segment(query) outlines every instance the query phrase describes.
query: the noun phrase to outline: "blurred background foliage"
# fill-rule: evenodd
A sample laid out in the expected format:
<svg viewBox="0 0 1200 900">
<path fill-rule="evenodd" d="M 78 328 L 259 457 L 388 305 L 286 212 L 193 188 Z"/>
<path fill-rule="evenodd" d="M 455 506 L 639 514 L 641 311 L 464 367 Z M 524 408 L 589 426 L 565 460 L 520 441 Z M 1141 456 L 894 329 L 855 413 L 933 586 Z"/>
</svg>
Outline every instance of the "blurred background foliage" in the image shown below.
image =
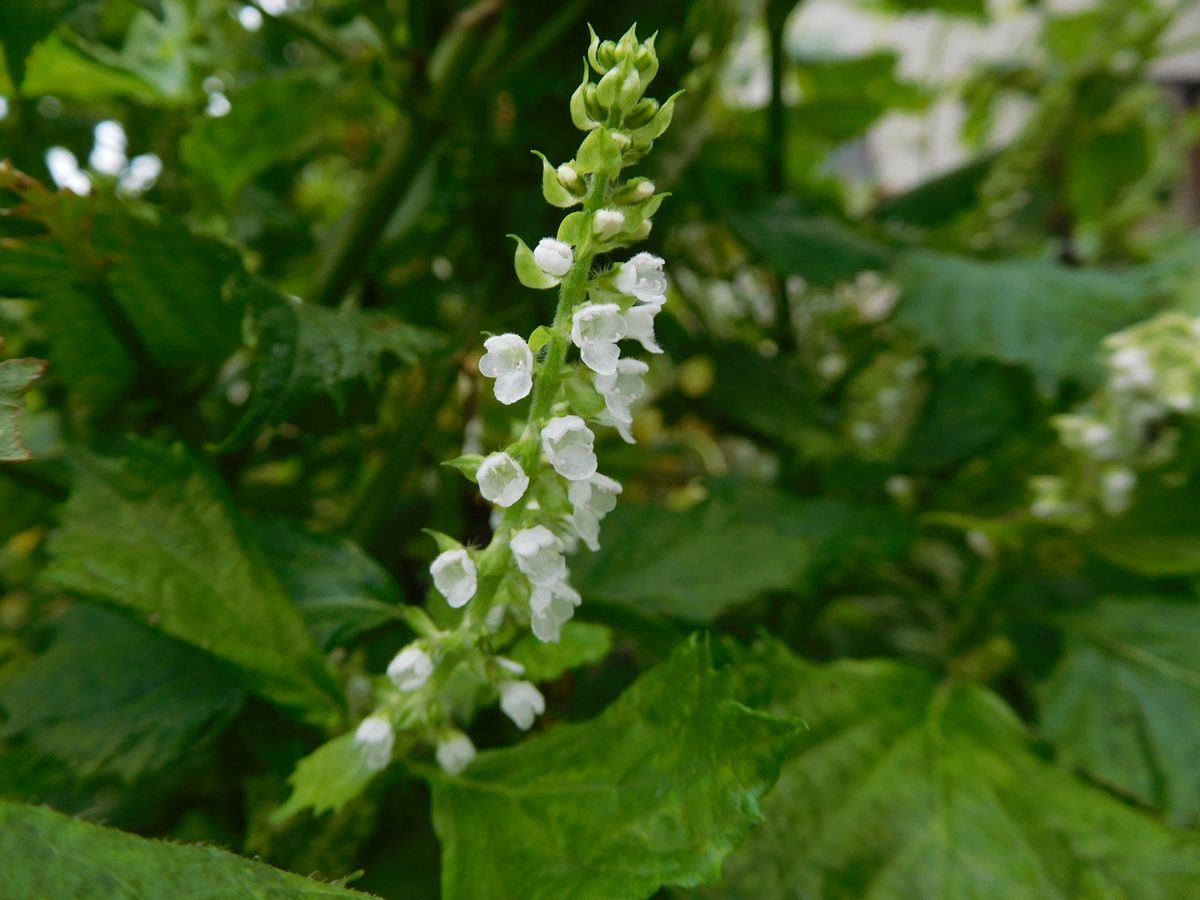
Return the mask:
<svg viewBox="0 0 1200 900">
<path fill-rule="evenodd" d="M 710 632 L 745 704 L 801 716 L 809 725 L 754 831 L 711 894 L 732 897 L 1186 897 L 1200 893 L 1200 623 L 1195 400 L 1200 357 L 1187 323 L 1200 312 L 1197 165 L 1200 30 L 1189 3 L 1029 3 L 962 0 L 456 3 L 434 0 L 29 0 L 0 8 L 0 326 L 4 356 L 49 362 L 0 365 L 4 422 L 21 421 L 0 477 L 0 794 L 148 836 L 215 844 L 290 869 L 394 898 L 439 894 L 439 849 L 420 772 L 394 769 L 337 812 L 273 820 L 296 762 L 370 706 L 362 694 L 408 634 L 400 603 L 424 603 L 431 546 L 423 527 L 484 541 L 488 509 L 442 460 L 504 441 L 510 424 L 476 372 L 482 331 L 528 333 L 550 310 L 512 277 L 509 232 L 533 238 L 552 231 L 531 148 L 564 160 L 579 140 L 566 116 L 590 22 L 602 36 L 658 31 L 659 84 L 688 89 L 645 173 L 669 192 L 649 244 L 666 258 L 673 285 L 634 448 L 608 441 L 600 454 L 626 491 L 597 552 L 571 563 L 584 604 L 559 661 L 542 659 L 551 722 L 590 719 L 698 628 Z M 446 896 L 506 896 L 501 861 L 481 855 L 473 888 L 448 880 Z M 513 744 L 517 731 L 490 710 L 470 730 L 480 747 Z M 447 800 L 441 839 L 472 843 Z M 1133 366 L 1121 347 L 1136 346 L 1153 371 L 1130 389 Z M 655 884 L 695 884 L 676 872 Z"/>
</svg>

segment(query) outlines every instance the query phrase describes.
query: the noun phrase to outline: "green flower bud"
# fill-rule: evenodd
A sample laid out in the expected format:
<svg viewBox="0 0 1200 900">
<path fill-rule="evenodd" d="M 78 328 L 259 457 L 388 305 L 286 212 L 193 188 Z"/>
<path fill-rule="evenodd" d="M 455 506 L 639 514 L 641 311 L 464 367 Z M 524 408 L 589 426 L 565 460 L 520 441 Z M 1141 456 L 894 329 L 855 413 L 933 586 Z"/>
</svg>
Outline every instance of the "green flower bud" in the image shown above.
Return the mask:
<svg viewBox="0 0 1200 900">
<path fill-rule="evenodd" d="M 660 108 L 660 104 L 652 98 L 645 98 L 637 103 L 625 119 L 625 125 L 629 128 L 637 128 L 648 124 Z"/>
<path fill-rule="evenodd" d="M 588 90 L 595 90 L 588 81 L 588 65 L 585 61 L 583 65 L 583 80 L 571 96 L 571 120 L 580 131 L 590 131 L 595 128 L 599 127 L 603 115 L 593 115 L 589 109 L 587 98 Z"/>
</svg>

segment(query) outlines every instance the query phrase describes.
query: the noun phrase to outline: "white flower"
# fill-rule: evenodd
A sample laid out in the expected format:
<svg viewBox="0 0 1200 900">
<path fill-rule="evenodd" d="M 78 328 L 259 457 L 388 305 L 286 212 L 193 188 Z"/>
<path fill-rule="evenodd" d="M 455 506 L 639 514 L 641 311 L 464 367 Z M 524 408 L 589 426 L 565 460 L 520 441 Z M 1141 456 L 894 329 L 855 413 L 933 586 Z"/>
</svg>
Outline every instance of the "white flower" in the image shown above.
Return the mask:
<svg viewBox="0 0 1200 900">
<path fill-rule="evenodd" d="M 1106 470 L 1101 477 L 1101 503 L 1107 513 L 1113 516 L 1117 516 L 1127 511 L 1132 503 L 1132 495 L 1137 483 L 1137 475 L 1133 470 L 1123 467 L 1114 467 Z"/>
<path fill-rule="evenodd" d="M 583 362 L 596 373 L 610 373 L 615 371 L 619 352 L 617 342 L 627 334 L 627 324 L 620 312 L 620 307 L 614 303 L 589 303 L 575 310 L 572 317 L 572 342 L 580 349 Z"/>
<path fill-rule="evenodd" d="M 581 604 L 581 596 L 564 580 L 549 586 L 535 586 L 530 596 L 531 624 L 534 635 L 543 642 L 556 643 L 560 640 L 562 626 L 573 617 L 575 609 Z"/>
<path fill-rule="evenodd" d="M 587 479 L 596 473 L 598 464 L 594 449 L 594 435 L 581 417 L 573 415 L 552 418 L 541 430 L 542 447 L 549 461 L 558 474 L 571 481 Z"/>
<path fill-rule="evenodd" d="M 443 770 L 452 775 L 458 775 L 468 767 L 476 755 L 476 750 L 469 737 L 461 733 L 457 733 L 452 736 L 439 742 L 435 752 L 436 759 Z"/>
<path fill-rule="evenodd" d="M 433 662 L 429 654 L 415 644 L 410 644 L 399 652 L 393 659 L 387 669 L 387 675 L 399 690 L 409 692 L 417 690 L 427 682 L 433 671 Z"/>
<path fill-rule="evenodd" d="M 646 252 L 640 252 L 619 267 L 615 282 L 617 290 L 624 294 L 632 296 L 644 303 L 660 305 L 666 301 L 667 279 L 663 270 L 664 262 L 662 258 Z"/>
<path fill-rule="evenodd" d="M 370 771 L 378 771 L 387 767 L 391 760 L 395 738 L 390 722 L 382 716 L 371 716 L 362 721 L 355 732 L 354 743 L 361 755 L 364 764 Z"/>
<path fill-rule="evenodd" d="M 545 712 L 545 699 L 533 684 L 527 681 L 507 681 L 500 684 L 500 707 L 519 729 L 527 730 L 531 727 L 536 716 Z"/>
<path fill-rule="evenodd" d="M 1120 349 L 1111 356 L 1110 364 L 1114 370 L 1113 385 L 1117 390 L 1128 390 L 1152 387 L 1156 381 L 1155 372 L 1146 351 L 1139 347 L 1132 346 Z"/>
<path fill-rule="evenodd" d="M 452 549 L 441 553 L 431 564 L 430 570 L 436 588 L 444 596 L 451 607 L 456 608 L 464 606 L 475 594 L 477 581 L 475 564 L 465 549 Z"/>
<path fill-rule="evenodd" d="M 505 452 L 494 452 L 486 457 L 477 470 L 476 477 L 482 496 L 487 500 L 501 507 L 510 507 L 523 496 L 529 484 L 529 479 L 520 464 Z"/>
<path fill-rule="evenodd" d="M 515 532 L 510 541 L 510 547 L 517 565 L 521 572 L 535 585 L 551 585 L 565 578 L 567 573 L 566 563 L 562 556 L 562 543 L 546 526 L 538 525 Z"/>
<path fill-rule="evenodd" d="M 609 238 L 618 234 L 625 225 L 625 215 L 621 210 L 605 208 L 597 211 L 594 216 L 593 223 L 593 232 L 601 238 Z"/>
<path fill-rule="evenodd" d="M 632 445 L 636 443 L 631 430 L 630 423 L 619 421 L 606 409 L 602 411 L 595 419 L 600 423 L 614 428 L 625 443 Z"/>
<path fill-rule="evenodd" d="M 645 386 L 642 376 L 650 369 L 644 361 L 633 359 L 620 359 L 615 373 L 608 375 L 596 375 L 594 381 L 595 388 L 604 397 L 607 410 L 614 420 L 627 425 L 632 422 L 631 405 L 645 392 Z"/>
<path fill-rule="evenodd" d="M 654 331 L 654 319 L 661 309 L 661 305 L 655 304 L 636 305 L 622 315 L 627 327 L 626 338 L 638 341 L 646 351 L 655 354 L 660 354 L 664 351 L 657 343 Z"/>
<path fill-rule="evenodd" d="M 541 239 L 533 252 L 533 258 L 538 267 L 546 274 L 556 278 L 565 276 L 574 263 L 572 246 L 553 238 L 548 237 Z"/>
<path fill-rule="evenodd" d="M 532 388 L 533 355 L 526 341 L 517 334 L 510 333 L 489 337 L 484 344 L 486 352 L 479 362 L 479 371 L 487 377 L 496 379 L 494 391 L 496 398 L 505 405 L 515 403 L 528 395 Z"/>
<path fill-rule="evenodd" d="M 636 185 L 635 192 L 637 199 L 642 200 L 647 199 L 653 195 L 656 190 L 656 186 L 653 181 L 647 180 L 642 180 Z"/>
<path fill-rule="evenodd" d="M 568 489 L 568 496 L 573 506 L 573 519 L 577 532 L 587 546 L 593 551 L 600 549 L 598 539 L 601 519 L 615 508 L 617 496 L 623 491 L 620 482 L 598 473 L 586 480 L 572 482 Z"/>
</svg>

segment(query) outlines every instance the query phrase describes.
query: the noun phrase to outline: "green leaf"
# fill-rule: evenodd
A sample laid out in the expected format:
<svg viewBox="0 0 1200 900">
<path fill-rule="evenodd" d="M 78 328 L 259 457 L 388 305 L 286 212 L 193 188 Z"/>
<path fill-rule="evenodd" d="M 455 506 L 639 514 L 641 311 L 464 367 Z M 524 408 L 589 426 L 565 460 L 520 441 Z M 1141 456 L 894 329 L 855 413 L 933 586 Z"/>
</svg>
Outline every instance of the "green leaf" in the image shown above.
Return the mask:
<svg viewBox="0 0 1200 900">
<path fill-rule="evenodd" d="M 0 362 L 0 462 L 21 462 L 30 460 L 31 454 L 23 442 L 21 432 L 21 415 L 25 406 L 25 395 L 30 385 L 44 373 L 46 366 L 45 361 L 34 359 L 13 359 Z M 4 346 L 0 340 L 0 350 Z"/>
<path fill-rule="evenodd" d="M 299 612 L 284 592 L 215 473 L 181 446 L 168 447 L 139 439 L 123 459 L 81 459 L 72 493 L 62 512 L 62 524 L 49 543 L 50 562 L 44 577 L 64 589 L 132 613 L 154 628 L 201 649 L 234 667 L 244 687 L 316 724 L 330 727 L 341 719 L 341 691 Z"/>
<path fill-rule="evenodd" d="M 19 89 L 24 78 L 26 61 L 33 47 L 45 38 L 80 4 L 81 0 L 19 0 L 19 2 L 0 2 L 0 44 L 3 48 L 10 76 L 15 87 Z"/>
<path fill-rule="evenodd" d="M 432 334 L 405 324 L 389 316 L 354 310 L 339 311 L 295 301 L 279 295 L 262 282 L 253 282 L 248 289 L 238 291 L 257 312 L 255 320 L 253 391 L 246 411 L 219 449 L 223 452 L 240 447 L 253 438 L 264 426 L 283 422 L 314 396 L 330 396 L 339 412 L 343 411 L 350 386 L 360 381 L 372 386 L 378 382 L 383 356 L 389 355 L 409 363 L 441 345 Z"/>
<path fill-rule="evenodd" d="M 355 735 L 351 732 L 330 740 L 300 761 L 288 781 L 293 790 L 288 800 L 271 815 L 273 824 L 280 824 L 305 809 L 312 809 L 314 816 L 329 811 L 338 811 L 362 792 L 376 773 L 365 765 L 363 755 L 354 743 Z"/>
<path fill-rule="evenodd" d="M 1135 897 L 1141 900 L 1165 900 L 1193 896 L 1200 890 L 1200 844 L 1194 836 L 1173 834 L 1145 816 L 1035 756 L 1021 722 L 997 695 L 974 683 L 939 681 L 910 665 L 888 661 L 846 661 L 818 667 L 799 660 L 782 647 L 771 646 L 741 668 L 751 692 L 780 714 L 802 713 L 810 727 L 765 805 L 766 822 L 727 863 L 725 881 L 711 896 L 744 897 L 903 900 L 921 897 L 1064 900 L 1086 897 Z"/>
<path fill-rule="evenodd" d="M 39 751 L 67 762 L 76 775 L 114 774 L 129 783 L 171 765 L 231 719 L 245 696 L 226 669 L 201 652 L 131 622 L 117 614 L 81 604 L 63 615 L 51 647 L 0 685 L 0 703 L 9 715 L 0 732 L 6 737 L 24 734 Z"/>
<path fill-rule="evenodd" d="M 572 581 L 585 598 L 635 606 L 644 612 L 659 612 L 695 621 L 711 620 L 732 605 L 754 599 L 767 591 L 805 588 L 824 568 L 870 554 L 892 553 L 903 540 L 893 519 L 837 500 L 800 498 L 778 490 L 735 486 L 717 492 L 711 499 L 685 512 L 623 502 L 603 523 L 599 553 L 581 553 L 572 560 Z"/>
<path fill-rule="evenodd" d="M 253 530 L 275 575 L 298 608 L 320 645 L 326 650 L 347 643 L 361 633 L 403 618 L 399 605 L 402 601 L 401 590 L 389 573 L 350 539 L 309 533 L 281 518 L 254 523 Z"/>
<path fill-rule="evenodd" d="M 1064 656 L 1041 690 L 1043 727 L 1062 761 L 1152 807 L 1165 811 L 1173 824 L 1192 827 L 1200 821 L 1200 772 L 1195 765 L 1200 746 L 1200 657 L 1195 650 L 1200 642 L 1200 607 L 1192 603 L 1146 600 L 1106 600 L 1094 608 L 1065 617 L 1063 623 L 1067 640 Z"/>
<path fill-rule="evenodd" d="M 576 170 L 582 174 L 599 173 L 605 174 L 610 178 L 616 178 L 620 172 L 622 161 L 621 151 L 609 129 L 601 127 L 589 131 L 580 146 L 576 160 Z"/>
<path fill-rule="evenodd" d="M 443 849 L 443 896 L 448 900 L 479 897 L 482 886 L 493 900 L 573 897 L 611 899 L 648 897 L 663 885 L 693 887 L 718 876 L 722 860 L 761 818 L 757 803 L 775 781 L 781 762 L 802 727 L 796 721 L 754 712 L 734 701 L 731 674 L 713 670 L 707 645 L 693 640 L 636 682 L 600 716 L 587 723 L 560 726 L 514 747 L 480 754 L 461 777 L 434 780 L 434 821 Z"/>
<path fill-rule="evenodd" d="M 782 275 L 798 275 L 815 285 L 829 285 L 852 279 L 860 272 L 887 270 L 891 264 L 890 254 L 886 247 L 859 235 L 847 226 L 833 219 L 812 217 L 800 211 L 791 202 L 781 201 L 763 209 L 730 216 L 729 223 L 738 237 L 750 250 Z"/>
<path fill-rule="evenodd" d="M 1165 483 L 1152 473 L 1146 473 L 1139 481 L 1134 509 L 1120 517 L 1103 521 L 1085 537 L 1085 546 L 1107 562 L 1147 577 L 1176 577 L 1200 573 L 1200 484 L 1192 483 L 1182 486 Z"/>
<path fill-rule="evenodd" d="M 526 679 L 535 682 L 547 682 L 554 681 L 567 671 L 601 661 L 612 651 L 613 635 L 611 629 L 603 625 L 569 620 L 563 627 L 560 641 L 556 643 L 545 643 L 530 635 L 523 636 L 507 654 L 510 658 L 524 666 Z"/>
<path fill-rule="evenodd" d="M 893 320 L 946 357 L 987 358 L 1028 367 L 1042 390 L 1052 392 L 1061 382 L 1072 380 L 1088 385 L 1097 383 L 1102 373 L 1098 357 L 1099 340 L 1148 314 L 1153 298 L 1149 278 L 1138 270 L 1123 273 L 1067 268 L 1042 260 L 980 262 L 928 252 L 913 252 L 903 257 L 895 274 L 904 291 Z"/>
<path fill-rule="evenodd" d="M 0 871 L 4 871 L 4 890 L 11 897 L 101 897 L 146 900 L 169 900 L 200 891 L 211 897 L 278 898 L 344 898 L 368 896 L 342 887 L 291 874 L 211 846 L 178 844 L 149 840 L 61 815 L 51 810 L 0 801 Z"/>
<path fill-rule="evenodd" d="M 523 286 L 538 290 L 542 290 L 557 286 L 561 280 L 545 273 L 535 262 L 532 251 L 523 240 L 515 235 L 509 235 L 517 244 L 514 257 L 514 266 L 518 279 Z"/>
<path fill-rule="evenodd" d="M 817 135 L 837 144 L 863 135 L 871 125 L 886 114 L 903 110 L 920 110 L 928 104 L 928 96 L 920 87 L 899 80 L 895 74 L 898 57 L 891 52 L 878 52 L 855 57 L 837 58 L 822 54 L 815 58 L 797 60 L 795 70 L 802 98 L 793 112 L 796 122 L 807 138 Z"/>
<path fill-rule="evenodd" d="M 217 187 L 227 203 L 244 187 L 274 164 L 304 153 L 330 130 L 329 118 L 335 111 L 335 98 L 331 91 L 309 77 L 290 76 L 255 82 L 230 94 L 231 108 L 227 116 L 197 118 L 180 144 L 183 160 L 196 175 Z"/>
</svg>

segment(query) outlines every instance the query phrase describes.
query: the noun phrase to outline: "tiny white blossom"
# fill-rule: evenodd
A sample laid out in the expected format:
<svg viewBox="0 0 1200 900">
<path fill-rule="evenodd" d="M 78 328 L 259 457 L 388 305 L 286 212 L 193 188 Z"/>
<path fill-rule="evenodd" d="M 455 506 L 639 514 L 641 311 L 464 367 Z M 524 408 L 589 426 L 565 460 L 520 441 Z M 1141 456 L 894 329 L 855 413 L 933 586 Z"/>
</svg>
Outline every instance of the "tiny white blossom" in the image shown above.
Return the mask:
<svg viewBox="0 0 1200 900">
<path fill-rule="evenodd" d="M 609 238 L 618 234 L 625 225 L 625 215 L 621 210 L 605 208 L 596 211 L 593 221 L 593 230 L 596 235 L 602 238 Z"/>
<path fill-rule="evenodd" d="M 430 571 L 436 588 L 444 596 L 451 607 L 456 608 L 464 606 L 475 594 L 477 582 L 476 566 L 465 549 L 452 549 L 441 553 L 431 564 Z"/>
<path fill-rule="evenodd" d="M 545 699 L 533 684 L 527 681 L 507 681 L 500 684 L 500 705 L 502 710 L 520 730 L 529 730 L 537 716 L 545 712 Z"/>
<path fill-rule="evenodd" d="M 517 334 L 509 333 L 490 337 L 484 343 L 486 352 L 479 361 L 479 371 L 487 377 L 497 379 L 493 389 L 497 400 L 508 406 L 528 396 L 532 388 L 533 355 L 526 341 Z"/>
<path fill-rule="evenodd" d="M 355 732 L 354 743 L 362 758 L 364 764 L 370 771 L 378 771 L 387 767 L 391 760 L 395 739 L 394 732 L 390 723 L 386 718 L 379 716 L 370 716 L 362 721 Z"/>
<path fill-rule="evenodd" d="M 660 305 L 666 301 L 667 279 L 663 270 L 664 262 L 662 258 L 646 252 L 640 252 L 619 267 L 615 281 L 616 289 L 624 294 L 632 296 L 644 303 Z"/>
<path fill-rule="evenodd" d="M 624 422 L 617 420 L 607 409 L 602 411 L 596 418 L 597 421 L 604 425 L 614 428 L 625 443 L 632 445 L 636 443 L 631 428 L 631 422 Z"/>
<path fill-rule="evenodd" d="M 657 343 L 654 330 L 654 319 L 661 310 L 661 305 L 653 304 L 636 305 L 624 313 L 623 318 L 627 327 L 626 338 L 638 341 L 647 352 L 660 355 L 663 351 Z"/>
<path fill-rule="evenodd" d="M 556 643 L 560 640 L 562 626 L 573 617 L 575 610 L 582 602 L 579 594 L 564 580 L 549 586 L 535 586 L 530 596 L 531 624 L 534 635 L 543 642 Z"/>
<path fill-rule="evenodd" d="M 1132 503 L 1132 495 L 1137 483 L 1137 475 L 1133 470 L 1123 467 L 1113 467 L 1105 471 L 1101 477 L 1101 501 L 1105 511 L 1111 515 L 1117 516 L 1127 511 Z"/>
<path fill-rule="evenodd" d="M 1107 446 L 1113 440 L 1113 433 L 1110 427 L 1102 423 L 1091 423 L 1084 428 L 1080 436 L 1081 444 L 1088 449 L 1098 450 Z"/>
<path fill-rule="evenodd" d="M 653 195 L 656 190 L 656 186 L 653 181 L 646 180 L 638 183 L 636 187 L 636 197 L 641 200 L 647 199 Z"/>
<path fill-rule="evenodd" d="M 1139 347 L 1125 347 L 1113 354 L 1109 362 L 1115 371 L 1113 386 L 1119 390 L 1128 390 L 1153 387 L 1156 379 L 1149 357 L 1145 350 Z"/>
<path fill-rule="evenodd" d="M 620 359 L 615 372 L 609 375 L 596 375 L 594 381 L 595 388 L 604 397 L 607 410 L 614 420 L 627 424 L 632 422 L 632 404 L 644 394 L 645 386 L 642 376 L 650 369 L 644 361 L 633 359 Z"/>
<path fill-rule="evenodd" d="M 616 303 L 588 303 L 576 309 L 572 316 L 572 342 L 580 349 L 583 362 L 596 373 L 609 373 L 615 371 L 620 352 L 617 342 L 626 336 L 628 326 Z"/>
<path fill-rule="evenodd" d="M 520 530 L 514 533 L 510 541 L 510 547 L 517 565 L 521 572 L 535 585 L 551 585 L 565 578 L 567 573 L 566 563 L 562 555 L 562 543 L 546 526 L 538 525 L 533 527 Z"/>
<path fill-rule="evenodd" d="M 574 261 L 572 247 L 564 242 L 556 239 L 547 237 L 540 240 L 533 252 L 534 261 L 541 270 L 548 275 L 557 278 L 565 276 L 572 266 Z"/>
<path fill-rule="evenodd" d="M 501 507 L 510 507 L 523 496 L 529 484 L 529 479 L 520 464 L 508 454 L 503 452 L 494 452 L 486 457 L 480 465 L 476 475 L 481 494 L 485 499 Z"/>
<path fill-rule="evenodd" d="M 476 754 L 476 750 L 469 737 L 461 733 L 457 733 L 452 736 L 439 742 L 435 752 L 436 759 L 443 770 L 452 775 L 458 775 L 470 765 Z"/>
<path fill-rule="evenodd" d="M 556 175 L 561 184 L 571 189 L 578 189 L 581 185 L 578 170 L 568 163 L 562 163 L 556 169 Z"/>
<path fill-rule="evenodd" d="M 622 491 L 620 482 L 598 473 L 586 480 L 572 482 L 568 489 L 568 496 L 573 506 L 573 521 L 577 532 L 587 546 L 593 551 L 600 549 L 598 539 L 601 520 L 616 507 L 617 497 Z"/>
<path fill-rule="evenodd" d="M 409 692 L 417 690 L 427 682 L 433 671 L 433 662 L 429 654 L 415 644 L 411 644 L 398 652 L 387 668 L 387 675 L 399 690 Z"/>
<path fill-rule="evenodd" d="M 557 473 L 571 482 L 589 478 L 596 473 L 598 464 L 594 449 L 594 434 L 580 416 L 570 415 L 552 418 L 541 430 L 542 446 L 547 458 Z"/>
</svg>

